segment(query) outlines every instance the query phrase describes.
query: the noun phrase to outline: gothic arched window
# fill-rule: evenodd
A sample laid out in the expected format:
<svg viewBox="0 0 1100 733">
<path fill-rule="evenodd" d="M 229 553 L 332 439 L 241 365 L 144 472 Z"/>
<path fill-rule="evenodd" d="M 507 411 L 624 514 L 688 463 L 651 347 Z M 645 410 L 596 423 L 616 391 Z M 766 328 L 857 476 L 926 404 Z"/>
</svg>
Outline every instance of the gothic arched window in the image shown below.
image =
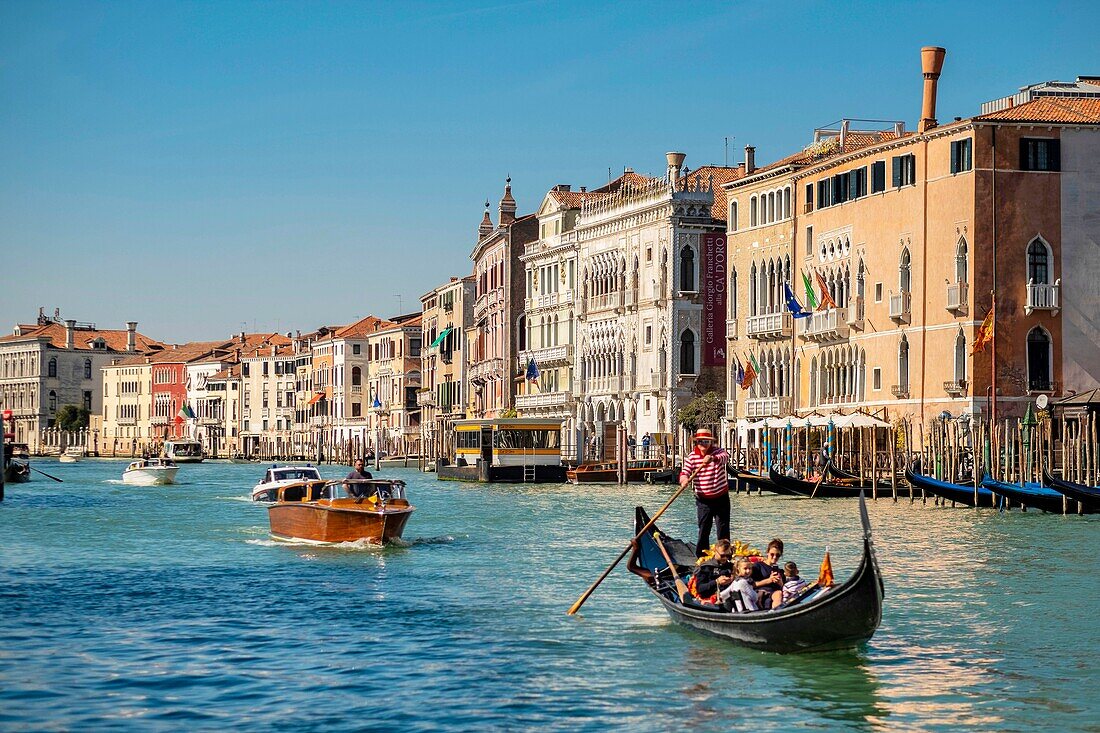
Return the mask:
<svg viewBox="0 0 1100 733">
<path fill-rule="evenodd" d="M 686 330 L 681 334 L 680 345 L 680 370 L 682 374 L 696 374 L 695 357 L 695 340 L 694 335 L 691 330 Z"/>
</svg>

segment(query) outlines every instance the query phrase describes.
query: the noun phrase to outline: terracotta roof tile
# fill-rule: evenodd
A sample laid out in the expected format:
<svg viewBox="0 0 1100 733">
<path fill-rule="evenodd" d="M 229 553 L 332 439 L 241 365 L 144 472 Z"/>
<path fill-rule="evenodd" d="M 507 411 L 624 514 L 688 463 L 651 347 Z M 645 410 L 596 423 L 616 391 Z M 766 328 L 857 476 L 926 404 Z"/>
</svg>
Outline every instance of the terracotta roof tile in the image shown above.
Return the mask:
<svg viewBox="0 0 1100 733">
<path fill-rule="evenodd" d="M 590 191 L 571 191 L 551 190 L 549 193 L 551 197 L 561 205 L 569 209 L 580 209 L 584 201 L 599 197 L 606 194 Z"/>
<path fill-rule="evenodd" d="M 101 337 L 109 350 L 125 352 L 128 332 L 124 330 L 97 329 L 93 330 L 77 329 L 74 332 L 74 348 L 80 350 L 91 350 L 90 343 Z M 64 348 L 66 337 L 66 326 L 61 323 L 52 322 L 44 325 L 21 326 L 22 336 L 8 335 L 0 338 L 0 343 L 31 338 L 46 337 L 55 348 Z M 135 332 L 135 346 L 137 350 L 144 351 L 161 344 L 145 336 L 139 332 Z"/>
<path fill-rule="evenodd" d="M 338 329 L 333 335 L 333 338 L 353 338 L 365 336 L 385 326 L 381 324 L 388 324 L 385 320 L 372 315 L 369 315 L 356 322 Z"/>
<path fill-rule="evenodd" d="M 1100 98 L 1040 97 L 1029 102 L 974 118 L 976 120 L 1019 122 L 1059 123 L 1078 124 L 1100 124 Z"/>
</svg>

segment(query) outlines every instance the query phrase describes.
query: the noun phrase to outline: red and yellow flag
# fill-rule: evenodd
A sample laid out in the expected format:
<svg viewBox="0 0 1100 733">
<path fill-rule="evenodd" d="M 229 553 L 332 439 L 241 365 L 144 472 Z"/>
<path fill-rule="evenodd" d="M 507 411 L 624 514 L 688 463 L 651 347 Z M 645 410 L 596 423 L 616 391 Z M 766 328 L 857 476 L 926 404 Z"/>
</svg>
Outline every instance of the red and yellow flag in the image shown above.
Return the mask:
<svg viewBox="0 0 1100 733">
<path fill-rule="evenodd" d="M 834 578 L 828 549 L 826 549 L 825 555 L 821 564 L 817 585 L 822 588 L 831 587 L 834 583 Z"/>
<path fill-rule="evenodd" d="M 973 355 L 983 352 L 988 344 L 992 341 L 995 327 L 994 318 L 994 309 L 991 308 L 977 332 L 971 353 Z"/>
<path fill-rule="evenodd" d="M 822 291 L 822 297 L 820 305 L 817 309 L 822 310 L 828 308 L 837 308 L 838 306 L 830 294 L 826 283 L 820 273 L 815 270 L 814 274 Z"/>
</svg>

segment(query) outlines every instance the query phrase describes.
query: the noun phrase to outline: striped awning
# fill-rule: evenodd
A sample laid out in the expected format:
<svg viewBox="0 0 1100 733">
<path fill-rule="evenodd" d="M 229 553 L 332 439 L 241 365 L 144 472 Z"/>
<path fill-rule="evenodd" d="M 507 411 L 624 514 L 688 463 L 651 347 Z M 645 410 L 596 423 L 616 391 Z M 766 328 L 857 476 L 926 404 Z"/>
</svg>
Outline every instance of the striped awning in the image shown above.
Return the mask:
<svg viewBox="0 0 1100 733">
<path fill-rule="evenodd" d="M 453 327 L 447 327 L 441 331 L 434 341 L 430 344 L 429 348 L 434 348 L 438 346 L 442 341 L 453 329 Z"/>
</svg>

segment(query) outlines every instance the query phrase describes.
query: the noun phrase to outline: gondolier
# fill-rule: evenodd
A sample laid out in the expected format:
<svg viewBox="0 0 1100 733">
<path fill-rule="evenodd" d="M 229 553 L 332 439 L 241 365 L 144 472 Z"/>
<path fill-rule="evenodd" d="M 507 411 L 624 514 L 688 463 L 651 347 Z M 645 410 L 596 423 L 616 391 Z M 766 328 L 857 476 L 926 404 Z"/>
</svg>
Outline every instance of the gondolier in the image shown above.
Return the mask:
<svg viewBox="0 0 1100 733">
<path fill-rule="evenodd" d="M 716 525 L 717 540 L 729 539 L 730 505 L 726 465 L 730 455 L 717 445 L 713 433 L 705 428 L 696 431 L 693 438 L 694 447 L 691 453 L 685 458 L 679 480 L 682 487 L 690 481 L 693 473 L 698 469 L 694 486 L 699 530 L 696 553 L 701 557 L 710 545 L 711 525 Z"/>
</svg>

